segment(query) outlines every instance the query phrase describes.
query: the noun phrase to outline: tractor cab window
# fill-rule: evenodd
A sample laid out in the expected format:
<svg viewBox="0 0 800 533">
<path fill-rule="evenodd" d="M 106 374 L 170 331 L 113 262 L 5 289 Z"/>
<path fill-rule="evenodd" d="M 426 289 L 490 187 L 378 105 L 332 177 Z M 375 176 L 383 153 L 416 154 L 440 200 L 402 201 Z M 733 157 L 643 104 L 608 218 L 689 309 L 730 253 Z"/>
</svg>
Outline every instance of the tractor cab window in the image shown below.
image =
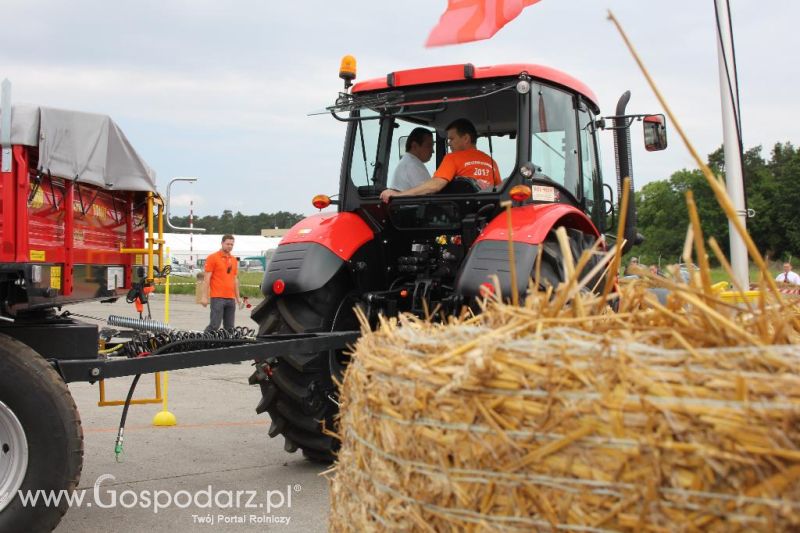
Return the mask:
<svg viewBox="0 0 800 533">
<path fill-rule="evenodd" d="M 503 180 L 507 178 L 516 166 L 517 156 L 517 144 L 515 132 L 503 135 L 480 135 L 476 144 L 477 149 L 491 156 L 495 161 L 500 172 L 499 179 Z"/>
<path fill-rule="evenodd" d="M 367 109 L 361 109 L 353 114 L 365 118 L 354 122 L 355 128 L 355 139 L 350 171 L 351 180 L 356 187 L 368 187 L 375 185 L 375 180 L 379 179 L 378 150 L 382 120 L 370 118 L 379 116 L 377 112 Z"/>
<path fill-rule="evenodd" d="M 534 85 L 532 89 L 532 120 L 531 124 L 532 140 L 531 148 L 532 152 L 531 160 L 537 169 L 537 174 L 542 174 L 544 179 L 548 178 L 563 186 L 575 196 L 579 197 L 579 185 L 580 173 L 578 145 L 578 137 L 576 129 L 576 113 L 573 96 L 563 91 L 542 85 L 538 86 Z"/>
<path fill-rule="evenodd" d="M 578 112 L 578 117 L 580 148 L 581 158 L 583 196 L 587 212 L 591 214 L 594 219 L 595 215 L 595 201 L 601 192 L 597 189 L 601 187 L 600 168 L 598 163 L 593 124 L 594 124 L 594 118 L 587 108 L 585 104 L 581 103 Z"/>
<path fill-rule="evenodd" d="M 406 141 L 414 128 L 423 128 L 434 135 L 434 152 L 429 161 L 423 163 L 428 175 L 434 177 L 436 169 L 447 153 L 446 127 L 457 119 L 463 118 L 473 122 L 478 134 L 477 148 L 492 156 L 498 166 L 499 174 L 493 181 L 501 182 L 512 174 L 517 167 L 519 115 L 518 109 L 521 96 L 515 89 L 516 80 L 490 81 L 464 86 L 415 88 L 406 92 L 398 91 L 353 96 L 350 100 L 329 109 L 341 113 L 349 110 L 351 123 L 349 163 L 349 177 L 360 198 L 375 198 L 384 188 L 392 186 L 395 173 L 406 151 Z M 480 192 L 493 192 L 490 187 Z"/>
</svg>

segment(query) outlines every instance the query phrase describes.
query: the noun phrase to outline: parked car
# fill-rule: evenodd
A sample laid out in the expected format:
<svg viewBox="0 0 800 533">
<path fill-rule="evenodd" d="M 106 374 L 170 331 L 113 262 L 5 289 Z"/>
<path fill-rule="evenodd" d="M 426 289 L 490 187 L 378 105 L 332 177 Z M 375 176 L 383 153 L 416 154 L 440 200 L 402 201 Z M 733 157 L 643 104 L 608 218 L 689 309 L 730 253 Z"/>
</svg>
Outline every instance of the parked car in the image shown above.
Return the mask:
<svg viewBox="0 0 800 533">
<path fill-rule="evenodd" d="M 196 274 L 193 271 L 193 269 L 185 265 L 177 265 L 173 264 L 171 267 L 171 276 L 192 277 Z"/>
</svg>

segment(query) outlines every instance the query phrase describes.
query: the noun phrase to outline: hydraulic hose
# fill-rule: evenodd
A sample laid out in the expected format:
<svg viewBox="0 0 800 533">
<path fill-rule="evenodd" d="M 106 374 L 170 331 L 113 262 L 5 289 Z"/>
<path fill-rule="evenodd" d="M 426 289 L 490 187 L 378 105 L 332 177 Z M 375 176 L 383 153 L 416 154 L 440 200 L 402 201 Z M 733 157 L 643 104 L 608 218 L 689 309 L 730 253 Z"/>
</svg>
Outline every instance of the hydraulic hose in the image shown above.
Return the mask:
<svg viewBox="0 0 800 533">
<path fill-rule="evenodd" d="M 258 341 L 254 338 L 250 337 L 240 338 L 209 338 L 179 338 L 161 346 L 146 356 L 153 356 L 168 352 L 179 346 L 189 346 L 195 344 L 207 346 L 211 340 L 214 344 L 231 345 L 253 343 Z M 136 374 L 129 389 L 123 408 L 114 450 L 116 459 L 118 463 L 123 450 L 123 436 L 128 412 L 134 392 L 142 374 Z M 238 328 L 242 332 L 253 332 L 246 328 Z M 217 332 L 211 332 L 212 335 Z"/>
</svg>

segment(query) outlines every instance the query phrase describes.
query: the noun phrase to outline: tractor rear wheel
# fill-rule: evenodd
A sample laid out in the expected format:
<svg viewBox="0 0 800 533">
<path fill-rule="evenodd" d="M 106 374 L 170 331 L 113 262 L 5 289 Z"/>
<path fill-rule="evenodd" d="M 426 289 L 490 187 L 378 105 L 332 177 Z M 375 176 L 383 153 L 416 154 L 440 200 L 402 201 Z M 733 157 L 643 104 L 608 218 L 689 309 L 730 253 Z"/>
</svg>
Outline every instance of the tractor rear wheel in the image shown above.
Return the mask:
<svg viewBox="0 0 800 533">
<path fill-rule="evenodd" d="M 345 357 L 338 351 L 325 351 L 309 354 L 294 354 L 258 365 L 249 382 L 260 386 L 262 397 L 256 409 L 257 414 L 267 412 L 272 420 L 268 433 L 271 438 L 284 435 L 284 450 L 291 453 L 300 448 L 307 459 L 320 462 L 331 462 L 339 446 L 339 440 L 326 432 L 334 430 L 335 417 L 338 413 L 338 387 L 333 378 L 341 379 Z M 357 329 L 358 324 L 350 306 L 354 301 L 348 297 L 348 283 L 343 271 L 321 288 L 307 293 L 283 296 L 267 300 L 253 312 L 253 317 L 259 324 L 259 335 L 316 332 Z"/>
<path fill-rule="evenodd" d="M 83 460 L 83 434 L 78 411 L 67 386 L 48 362 L 28 346 L 0 333 L 0 531 L 53 531 L 67 510 L 68 502 L 63 495 L 76 489 L 79 481 Z M 38 495 L 37 503 L 23 503 L 19 493 L 33 497 Z M 50 496 L 59 497 L 59 505 L 49 505 Z"/>
<path fill-rule="evenodd" d="M 544 290 L 549 285 L 555 288 L 560 284 L 567 281 L 566 271 L 564 264 L 563 255 L 555 231 L 551 231 L 542 244 L 543 249 L 539 277 L 539 288 Z M 582 254 L 593 247 L 597 238 L 593 235 L 587 234 L 577 229 L 567 228 L 570 251 L 576 265 Z M 597 292 L 602 290 L 602 271 L 589 281 L 586 287 L 586 291 Z M 597 265 L 601 258 L 595 255 L 589 261 L 581 273 L 579 278 L 582 278 Z M 536 267 L 534 267 L 530 277 L 535 279 Z"/>
</svg>

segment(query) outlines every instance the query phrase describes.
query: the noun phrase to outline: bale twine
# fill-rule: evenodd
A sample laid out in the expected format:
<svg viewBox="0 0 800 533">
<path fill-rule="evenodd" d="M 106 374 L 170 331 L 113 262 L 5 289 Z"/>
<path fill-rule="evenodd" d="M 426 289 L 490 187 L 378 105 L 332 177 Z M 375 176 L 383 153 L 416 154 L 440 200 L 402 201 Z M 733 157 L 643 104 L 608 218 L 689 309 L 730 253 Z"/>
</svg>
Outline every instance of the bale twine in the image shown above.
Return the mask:
<svg viewBox="0 0 800 533">
<path fill-rule="evenodd" d="M 567 299 L 551 293 L 532 293 L 522 308 L 491 302 L 481 315 L 443 325 L 426 323 L 409 317 L 383 322 L 378 330 L 359 339 L 342 387 L 339 434 L 343 444 L 331 476 L 331 531 L 522 531 L 545 530 L 582 531 L 784 531 L 800 528 L 800 354 L 797 306 L 765 296 L 756 304 L 739 307 L 725 303 L 691 285 L 673 286 L 666 306 L 646 291 L 652 279 L 623 288 L 619 313 L 609 313 L 603 302 L 573 291 Z"/>
</svg>

